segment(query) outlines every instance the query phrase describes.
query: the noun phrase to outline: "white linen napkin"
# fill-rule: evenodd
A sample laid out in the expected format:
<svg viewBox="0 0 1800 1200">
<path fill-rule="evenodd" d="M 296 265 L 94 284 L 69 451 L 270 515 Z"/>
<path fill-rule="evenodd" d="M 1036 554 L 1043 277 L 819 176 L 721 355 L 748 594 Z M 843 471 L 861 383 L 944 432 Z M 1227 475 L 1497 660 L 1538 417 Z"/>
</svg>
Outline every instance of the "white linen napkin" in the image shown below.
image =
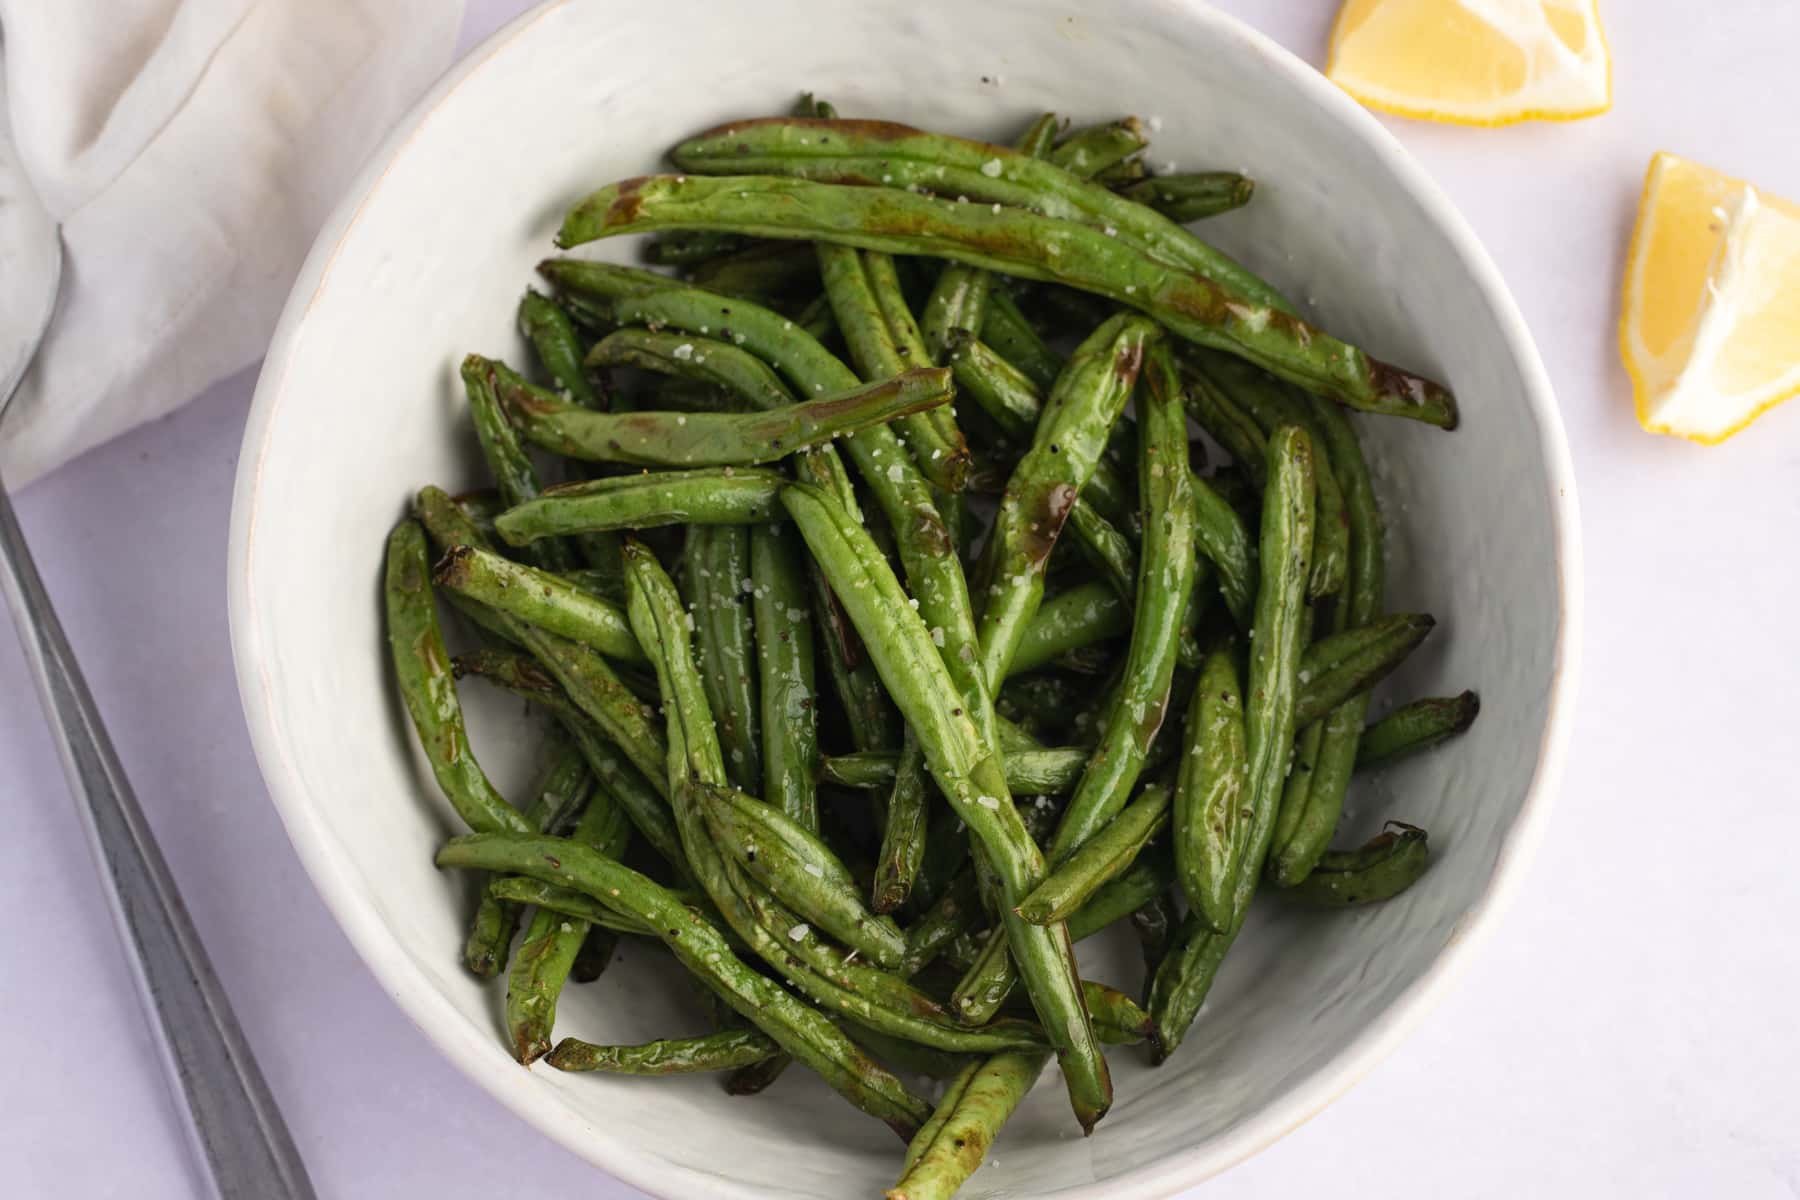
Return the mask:
<svg viewBox="0 0 1800 1200">
<path fill-rule="evenodd" d="M 462 16 L 462 0 L 0 0 L 0 122 L 9 122 L 17 161 L 38 201 L 62 225 L 66 252 L 62 296 L 49 333 L 4 422 L 0 464 L 16 487 L 94 445 L 170 410 L 260 357 L 311 240 L 351 176 L 395 121 L 449 62 Z"/>
</svg>

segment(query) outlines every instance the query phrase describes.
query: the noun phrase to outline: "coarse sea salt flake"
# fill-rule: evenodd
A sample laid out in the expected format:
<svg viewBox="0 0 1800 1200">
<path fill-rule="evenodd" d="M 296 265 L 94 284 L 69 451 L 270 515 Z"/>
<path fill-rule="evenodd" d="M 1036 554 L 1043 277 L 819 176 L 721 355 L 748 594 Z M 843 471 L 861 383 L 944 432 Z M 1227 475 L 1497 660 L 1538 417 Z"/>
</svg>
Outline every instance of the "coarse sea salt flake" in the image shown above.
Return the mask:
<svg viewBox="0 0 1800 1200">
<path fill-rule="evenodd" d="M 796 942 L 802 941 L 807 935 L 809 931 L 809 926 L 803 922 L 795 925 L 788 931 L 787 935 L 790 940 Z"/>
<path fill-rule="evenodd" d="M 1003 166 L 998 157 L 990 159 L 983 163 L 980 169 L 982 174 L 989 178 L 997 178 L 1002 174 Z"/>
</svg>

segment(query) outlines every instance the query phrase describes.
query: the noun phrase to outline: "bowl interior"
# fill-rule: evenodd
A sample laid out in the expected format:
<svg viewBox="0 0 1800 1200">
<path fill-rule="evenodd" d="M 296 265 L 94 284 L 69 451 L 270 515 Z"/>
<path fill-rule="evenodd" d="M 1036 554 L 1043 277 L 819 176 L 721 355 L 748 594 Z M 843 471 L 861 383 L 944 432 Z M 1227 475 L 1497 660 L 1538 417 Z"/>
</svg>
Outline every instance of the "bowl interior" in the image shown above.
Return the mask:
<svg viewBox="0 0 1800 1200">
<path fill-rule="evenodd" d="M 624 1178 L 661 1196 L 877 1195 L 900 1161 L 892 1136 L 797 1070 L 761 1099 L 729 1099 L 711 1078 L 645 1081 L 520 1070 L 501 1047 L 498 986 L 470 978 L 458 962 L 472 883 L 434 870 L 431 853 L 458 826 L 424 768 L 388 677 L 378 598 L 382 540 L 418 485 L 473 486 L 482 478 L 454 369 L 468 350 L 522 360 L 513 310 L 566 205 L 596 185 L 652 169 L 679 136 L 733 117 L 783 110 L 803 87 L 832 98 L 843 111 L 1004 140 L 1044 108 L 1084 121 L 1137 112 L 1152 123 L 1156 164 L 1243 169 L 1260 184 L 1250 208 L 1206 224 L 1205 233 L 1275 281 L 1330 330 L 1455 387 L 1467 417 L 1454 435 L 1402 421 L 1362 421 L 1391 530 L 1389 608 L 1433 612 L 1441 627 L 1386 691 L 1398 697 L 1479 688 L 1484 713 L 1456 746 L 1357 782 L 1348 838 L 1395 816 L 1429 827 L 1437 861 L 1423 882 L 1393 903 L 1335 915 L 1259 909 L 1178 1057 L 1153 1071 L 1131 1050 L 1113 1055 L 1118 1104 L 1094 1138 L 1080 1138 L 1051 1069 L 966 1194 L 1160 1196 L 1233 1162 L 1320 1108 L 1391 1040 L 1515 859 L 1558 688 L 1560 440 L 1536 358 L 1487 261 L 1388 139 L 1318 78 L 1222 16 L 1165 0 L 1103 0 L 1069 8 L 1026 0 L 950 5 L 779 0 L 758 5 L 753 19 L 702 0 L 664 0 L 653 6 L 555 4 L 525 18 L 478 51 L 393 142 L 322 238 L 294 295 L 257 394 L 234 515 L 233 618 L 247 712 L 272 792 L 319 887 L 388 989 L 446 1052 L 526 1118 Z M 630 1042 L 703 1029 L 691 988 L 654 953 L 628 947 L 600 981 L 566 991 L 558 1033 Z M 482 763 L 516 797 L 529 779 L 540 730 L 517 706 L 465 688 Z M 1141 973 L 1134 947 L 1087 945 L 1087 974 L 1135 989 Z"/>
</svg>

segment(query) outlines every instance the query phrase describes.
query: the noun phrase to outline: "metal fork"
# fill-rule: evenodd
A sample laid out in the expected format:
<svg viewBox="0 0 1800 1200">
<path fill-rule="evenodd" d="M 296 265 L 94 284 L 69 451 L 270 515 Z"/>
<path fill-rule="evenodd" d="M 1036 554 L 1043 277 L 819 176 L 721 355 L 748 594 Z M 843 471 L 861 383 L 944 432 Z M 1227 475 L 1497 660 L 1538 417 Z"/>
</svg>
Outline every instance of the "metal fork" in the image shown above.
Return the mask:
<svg viewBox="0 0 1800 1200">
<path fill-rule="evenodd" d="M 0 479 L 0 581 L 54 733 L 71 789 L 77 798 L 136 985 L 198 1167 L 202 1195 L 219 1200 L 312 1200 L 314 1193 L 296 1149 L 208 959 L 121 766 L 26 545 Z M 60 232 L 39 317 L 11 330 L 0 329 L 0 338 L 17 337 L 16 370 L 0 382 L 0 422 L 47 329 L 60 288 L 62 253 Z"/>
</svg>

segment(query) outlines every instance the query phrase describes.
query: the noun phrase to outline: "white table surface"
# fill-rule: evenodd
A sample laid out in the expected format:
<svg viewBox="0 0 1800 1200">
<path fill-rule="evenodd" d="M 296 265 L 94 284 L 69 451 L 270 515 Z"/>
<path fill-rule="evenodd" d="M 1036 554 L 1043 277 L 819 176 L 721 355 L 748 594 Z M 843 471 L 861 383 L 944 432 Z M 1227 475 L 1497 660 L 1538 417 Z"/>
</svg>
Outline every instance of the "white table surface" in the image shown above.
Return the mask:
<svg viewBox="0 0 1800 1200">
<path fill-rule="evenodd" d="M 1616 63 L 1617 107 L 1601 120 L 1483 132 L 1394 121 L 1392 126 L 1461 208 L 1495 257 L 1530 323 L 1558 390 L 1581 487 L 1589 619 L 1576 741 L 1551 830 L 1519 901 L 1443 1005 L 1365 1082 L 1300 1131 L 1193 1194 L 1220 1200 L 1338 1191 L 1389 1197 L 1579 1195 L 1793 1197 L 1800 1191 L 1800 1034 L 1792 994 L 1800 984 L 1800 794 L 1793 765 L 1800 664 L 1800 401 L 1725 447 L 1705 450 L 1638 431 L 1614 345 L 1617 280 L 1644 164 L 1655 149 L 1681 151 L 1800 199 L 1800 6 L 1789 0 L 1614 2 L 1603 5 Z M 25 492 L 20 513 L 126 765 L 323 1197 L 638 1197 L 534 1132 L 443 1061 L 376 985 L 315 896 L 267 800 L 242 723 L 229 657 L 224 590 L 228 502 L 253 372 L 245 372 L 172 417 L 93 452 Z M 0 843 L 0 1073 L 0 1194 L 157 1200 L 193 1195 L 178 1136 L 78 825 L 14 640 L 0 635 L 0 782 L 11 827 Z M 1232 0 L 1224 4 L 1317 64 L 1335 5 L 1327 0 Z M 471 0 L 465 45 L 526 6 L 523 0 Z"/>
</svg>

